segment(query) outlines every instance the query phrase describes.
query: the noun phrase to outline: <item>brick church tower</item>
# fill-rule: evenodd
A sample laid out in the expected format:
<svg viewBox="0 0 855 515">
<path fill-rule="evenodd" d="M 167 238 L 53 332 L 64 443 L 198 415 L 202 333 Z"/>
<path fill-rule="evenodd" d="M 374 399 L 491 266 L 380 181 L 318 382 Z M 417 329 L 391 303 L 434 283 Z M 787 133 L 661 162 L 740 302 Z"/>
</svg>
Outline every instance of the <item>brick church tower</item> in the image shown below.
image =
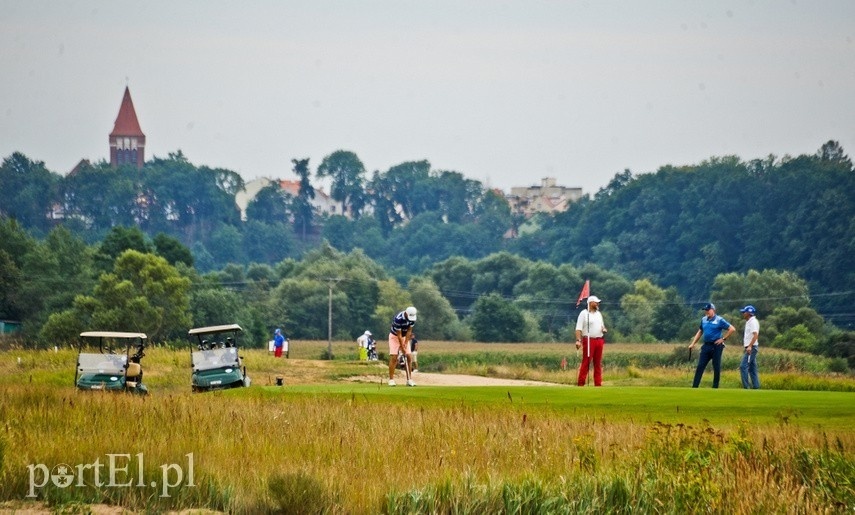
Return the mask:
<svg viewBox="0 0 855 515">
<path fill-rule="evenodd" d="M 145 136 L 140 127 L 127 85 L 113 130 L 109 135 L 110 157 L 110 163 L 113 168 L 123 165 L 135 165 L 138 169 L 143 167 L 144 161 Z"/>
</svg>

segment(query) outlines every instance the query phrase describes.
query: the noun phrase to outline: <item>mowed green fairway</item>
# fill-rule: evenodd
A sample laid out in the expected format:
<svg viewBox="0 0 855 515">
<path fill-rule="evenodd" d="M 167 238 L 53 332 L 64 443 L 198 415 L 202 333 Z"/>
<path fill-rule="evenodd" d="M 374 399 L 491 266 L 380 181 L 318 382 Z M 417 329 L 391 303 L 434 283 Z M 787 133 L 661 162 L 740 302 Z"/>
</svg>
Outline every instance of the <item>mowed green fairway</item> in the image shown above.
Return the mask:
<svg viewBox="0 0 855 515">
<path fill-rule="evenodd" d="M 776 426 L 789 425 L 829 430 L 845 430 L 855 427 L 855 394 L 844 392 L 745 390 L 700 388 L 696 389 L 664 387 L 605 387 L 599 388 L 520 386 L 503 387 L 495 386 L 484 387 L 422 386 L 414 388 L 399 387 L 391 388 L 383 384 L 336 384 L 303 386 L 263 387 L 270 395 L 349 397 L 375 403 L 404 403 L 425 408 L 457 406 L 516 409 L 531 415 L 541 412 L 549 412 L 563 416 L 608 420 L 614 422 L 708 424 L 723 427 L 732 427 L 740 423 L 748 423 L 755 426 Z"/>
</svg>

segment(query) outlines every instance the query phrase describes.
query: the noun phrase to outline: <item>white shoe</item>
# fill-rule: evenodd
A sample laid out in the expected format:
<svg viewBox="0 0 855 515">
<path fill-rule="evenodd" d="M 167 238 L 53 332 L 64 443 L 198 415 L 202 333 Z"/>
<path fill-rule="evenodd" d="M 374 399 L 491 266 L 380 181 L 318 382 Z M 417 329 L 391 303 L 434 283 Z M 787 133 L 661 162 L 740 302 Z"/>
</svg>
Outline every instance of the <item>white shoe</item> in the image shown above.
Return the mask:
<svg viewBox="0 0 855 515">
<path fill-rule="evenodd" d="M 413 387 L 417 385 L 416 384 L 415 382 L 411 380 L 407 380 L 407 386 Z"/>
<path fill-rule="evenodd" d="M 392 379 L 391 378 L 388 382 L 388 386 L 392 386 L 392 387 L 396 386 L 396 382 Z"/>
</svg>

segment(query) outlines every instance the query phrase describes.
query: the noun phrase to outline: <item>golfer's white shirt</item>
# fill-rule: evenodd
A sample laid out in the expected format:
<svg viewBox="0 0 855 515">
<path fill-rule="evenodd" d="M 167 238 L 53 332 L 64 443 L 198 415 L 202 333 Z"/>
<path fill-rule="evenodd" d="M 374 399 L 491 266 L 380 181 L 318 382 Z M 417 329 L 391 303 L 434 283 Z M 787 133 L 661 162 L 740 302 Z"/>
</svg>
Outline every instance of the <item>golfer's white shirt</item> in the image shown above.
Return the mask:
<svg viewBox="0 0 855 515">
<path fill-rule="evenodd" d="M 594 312 L 589 312 L 587 309 L 580 312 L 577 320 L 576 329 L 582 331 L 583 337 L 589 336 L 592 338 L 600 338 L 604 335 L 603 331 L 604 325 L 602 314 L 599 310 Z"/>
<path fill-rule="evenodd" d="M 746 322 L 744 331 L 743 344 L 744 347 L 748 347 L 750 344 L 754 333 L 758 333 L 758 340 L 754 343 L 754 347 L 759 345 L 759 322 L 755 316 L 751 316 Z"/>
</svg>

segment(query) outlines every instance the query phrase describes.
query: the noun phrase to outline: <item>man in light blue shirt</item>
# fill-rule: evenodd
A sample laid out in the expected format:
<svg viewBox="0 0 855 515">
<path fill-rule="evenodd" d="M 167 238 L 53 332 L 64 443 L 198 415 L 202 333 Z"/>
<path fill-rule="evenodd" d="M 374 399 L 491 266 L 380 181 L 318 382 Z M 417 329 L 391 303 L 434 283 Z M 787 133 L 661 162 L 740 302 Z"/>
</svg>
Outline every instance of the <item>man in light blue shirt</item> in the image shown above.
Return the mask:
<svg viewBox="0 0 855 515">
<path fill-rule="evenodd" d="M 701 348 L 697 367 L 693 382 L 693 388 L 698 388 L 707 365 L 712 359 L 714 372 L 712 388 L 719 388 L 721 365 L 721 358 L 727 339 L 736 329 L 724 319 L 716 314 L 716 309 L 713 303 L 707 303 L 702 309 L 707 313 L 701 320 L 699 328 L 688 349 L 692 350 L 702 335 L 704 342 Z"/>
</svg>

